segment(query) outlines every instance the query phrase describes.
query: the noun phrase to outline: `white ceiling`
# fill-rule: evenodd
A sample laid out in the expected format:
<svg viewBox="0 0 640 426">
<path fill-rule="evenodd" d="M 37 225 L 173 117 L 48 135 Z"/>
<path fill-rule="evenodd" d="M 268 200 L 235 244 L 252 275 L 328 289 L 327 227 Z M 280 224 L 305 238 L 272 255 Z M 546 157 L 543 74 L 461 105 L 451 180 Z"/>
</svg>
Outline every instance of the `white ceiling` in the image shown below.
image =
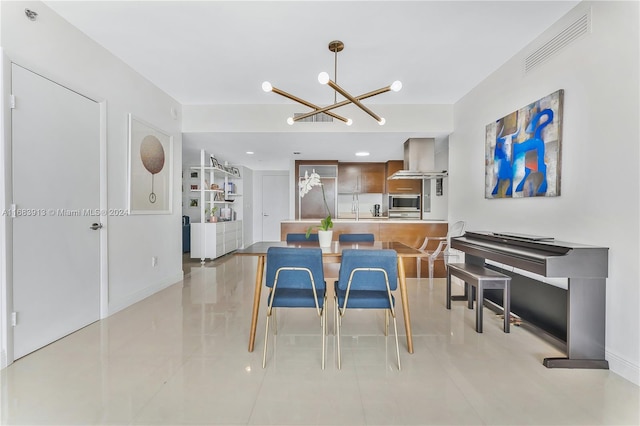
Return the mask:
<svg viewBox="0 0 640 426">
<path fill-rule="evenodd" d="M 338 39 L 345 43 L 345 48 L 338 56 L 337 82 L 352 94 L 366 93 L 401 79 L 403 90 L 382 94 L 363 102 L 375 110 L 375 104 L 453 104 L 576 5 L 578 1 L 533 1 L 144 1 L 44 1 L 48 6 L 164 91 L 185 105 L 232 104 L 292 104 L 290 100 L 261 90 L 261 83 L 268 79 L 274 86 L 322 106 L 333 102 L 332 90 L 317 83 L 318 72 L 325 71 L 334 74 L 334 55 L 327 48 L 329 41 Z M 225 134 L 229 149 L 225 154 L 230 161 L 242 163 L 253 169 L 287 169 L 293 150 L 305 149 L 305 159 L 319 143 L 319 158 L 328 158 L 336 146 L 345 157 L 337 160 L 353 160 L 354 145 L 364 144 L 372 154 L 366 161 L 402 157 L 402 144 L 407 137 L 420 135 L 384 133 L 331 133 L 329 138 L 317 133 L 251 133 Z M 206 148 L 210 140 L 220 141 L 220 135 L 188 135 L 182 140 L 185 148 Z M 271 147 L 270 153 L 247 158 L 244 152 L 256 143 Z M 349 150 L 341 149 L 348 139 Z"/>
</svg>

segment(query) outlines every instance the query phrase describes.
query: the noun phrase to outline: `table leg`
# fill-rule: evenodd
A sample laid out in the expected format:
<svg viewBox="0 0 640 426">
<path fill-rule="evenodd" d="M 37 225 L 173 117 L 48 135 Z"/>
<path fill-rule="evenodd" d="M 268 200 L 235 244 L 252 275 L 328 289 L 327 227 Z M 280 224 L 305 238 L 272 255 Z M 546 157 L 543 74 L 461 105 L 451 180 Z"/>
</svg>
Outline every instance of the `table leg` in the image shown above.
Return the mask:
<svg viewBox="0 0 640 426">
<path fill-rule="evenodd" d="M 253 352 L 254 348 L 255 338 L 258 319 L 260 301 L 265 260 L 265 256 L 259 256 L 257 260 L 257 266 L 256 279 L 254 293 L 253 309 L 252 316 L 249 340 L 248 352 Z"/>
<path fill-rule="evenodd" d="M 413 345 L 411 327 L 409 308 L 408 298 L 406 284 L 406 278 L 404 266 L 403 262 L 403 258 L 398 257 L 398 274 L 401 297 L 403 312 L 406 333 L 408 353 L 413 353 Z"/>
</svg>

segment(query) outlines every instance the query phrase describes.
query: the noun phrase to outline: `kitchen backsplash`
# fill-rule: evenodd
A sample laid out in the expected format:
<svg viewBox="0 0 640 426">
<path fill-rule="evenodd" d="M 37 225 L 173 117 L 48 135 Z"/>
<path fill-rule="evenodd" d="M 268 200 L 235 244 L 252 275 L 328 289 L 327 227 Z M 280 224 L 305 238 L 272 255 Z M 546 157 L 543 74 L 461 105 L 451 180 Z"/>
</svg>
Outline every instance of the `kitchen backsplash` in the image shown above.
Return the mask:
<svg viewBox="0 0 640 426">
<path fill-rule="evenodd" d="M 388 207 L 386 202 L 384 202 L 384 194 L 377 194 L 367 193 L 365 194 L 357 194 L 359 209 L 359 218 L 373 217 L 374 204 L 381 204 L 381 216 L 388 216 Z M 338 194 L 338 218 L 354 218 L 355 213 L 352 211 L 352 207 L 354 199 L 354 195 L 344 194 Z"/>
</svg>

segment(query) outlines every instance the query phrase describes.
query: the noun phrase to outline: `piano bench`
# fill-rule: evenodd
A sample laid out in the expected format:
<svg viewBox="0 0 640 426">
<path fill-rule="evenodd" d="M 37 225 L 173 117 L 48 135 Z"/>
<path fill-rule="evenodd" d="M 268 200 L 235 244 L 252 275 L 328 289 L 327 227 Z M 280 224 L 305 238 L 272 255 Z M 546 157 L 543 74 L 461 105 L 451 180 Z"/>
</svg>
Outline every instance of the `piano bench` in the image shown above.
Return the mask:
<svg viewBox="0 0 640 426">
<path fill-rule="evenodd" d="M 504 295 L 503 299 L 504 319 L 504 324 L 503 329 L 505 333 L 509 333 L 510 319 L 510 284 L 511 278 L 508 276 L 482 266 L 466 263 L 448 263 L 447 268 L 446 308 L 451 310 L 451 277 L 454 276 L 465 282 L 465 292 L 467 296 L 468 309 L 473 309 L 473 292 L 467 287 L 470 285 L 476 288 L 477 299 L 476 306 L 476 333 L 482 333 L 483 323 L 483 295 L 484 289 L 503 289 Z"/>
</svg>

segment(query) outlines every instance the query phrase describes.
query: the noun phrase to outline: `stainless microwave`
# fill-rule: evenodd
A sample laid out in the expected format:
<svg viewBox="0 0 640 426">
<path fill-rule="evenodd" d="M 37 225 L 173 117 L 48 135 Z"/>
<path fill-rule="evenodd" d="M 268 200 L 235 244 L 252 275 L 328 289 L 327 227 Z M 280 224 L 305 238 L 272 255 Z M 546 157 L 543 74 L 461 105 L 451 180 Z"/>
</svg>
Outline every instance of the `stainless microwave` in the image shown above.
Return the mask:
<svg viewBox="0 0 640 426">
<path fill-rule="evenodd" d="M 421 212 L 421 194 L 389 194 L 389 201 L 388 208 L 389 212 Z"/>
</svg>

